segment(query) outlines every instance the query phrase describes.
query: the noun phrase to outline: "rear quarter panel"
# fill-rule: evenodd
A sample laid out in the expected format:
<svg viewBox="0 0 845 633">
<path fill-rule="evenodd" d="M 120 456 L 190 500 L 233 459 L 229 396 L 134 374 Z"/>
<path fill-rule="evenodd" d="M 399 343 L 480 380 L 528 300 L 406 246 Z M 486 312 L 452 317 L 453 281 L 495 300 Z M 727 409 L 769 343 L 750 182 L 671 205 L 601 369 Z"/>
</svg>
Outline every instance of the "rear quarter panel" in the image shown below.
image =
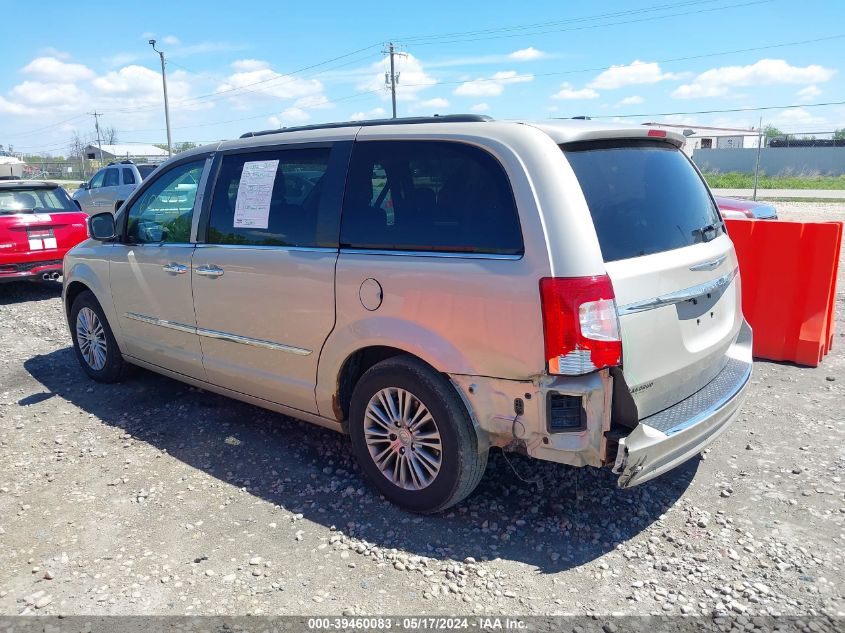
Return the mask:
<svg viewBox="0 0 845 633">
<path fill-rule="evenodd" d="M 332 396 L 337 392 L 338 375 L 346 359 L 357 350 L 372 345 L 391 346 L 416 355 L 441 372 L 528 381 L 544 372 L 545 364 L 539 281 L 556 269 L 574 275 L 602 274 L 604 267 L 586 206 L 580 198 L 588 223 L 570 223 L 567 218 L 546 223 L 540 210 L 557 215 L 566 212 L 568 182 L 559 170 L 568 168 L 560 150 L 546 134 L 526 125 L 485 123 L 486 136 L 450 131 L 451 124 L 393 126 L 389 129 L 363 128 L 357 140 L 443 140 L 474 144 L 494 155 L 505 168 L 517 203 L 525 251 L 520 259 L 490 259 L 453 256 L 418 256 L 394 254 L 375 254 L 342 250 L 338 259 L 336 278 L 337 323 L 324 347 L 318 370 L 317 402 L 321 415 L 332 415 Z M 368 277 L 377 280 L 383 289 L 383 302 L 376 311 L 367 311 L 358 295 L 362 284 Z M 556 261 L 551 259 L 549 244 L 555 244 Z"/>
</svg>

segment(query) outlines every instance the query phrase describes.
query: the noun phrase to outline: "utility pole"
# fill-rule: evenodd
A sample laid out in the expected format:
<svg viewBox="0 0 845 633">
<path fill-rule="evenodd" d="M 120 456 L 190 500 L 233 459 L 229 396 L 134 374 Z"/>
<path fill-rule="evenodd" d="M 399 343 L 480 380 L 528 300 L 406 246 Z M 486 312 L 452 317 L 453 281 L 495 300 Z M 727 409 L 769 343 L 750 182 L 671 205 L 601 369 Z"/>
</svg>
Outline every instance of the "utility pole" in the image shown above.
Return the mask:
<svg viewBox="0 0 845 633">
<path fill-rule="evenodd" d="M 385 83 L 390 86 L 392 102 L 392 117 L 393 119 L 397 118 L 396 99 L 396 87 L 399 80 L 399 74 L 395 72 L 395 65 L 394 58 L 396 54 L 393 42 L 390 42 L 387 51 L 382 51 L 389 54 L 390 58 L 390 72 L 385 75 Z"/>
<path fill-rule="evenodd" d="M 760 116 L 758 131 L 758 145 L 756 157 L 754 180 L 753 200 L 756 201 L 759 175 L 759 168 L 763 138 L 762 129 L 762 116 Z"/>
<path fill-rule="evenodd" d="M 102 116 L 102 113 L 99 113 L 95 110 L 93 113 L 87 113 L 95 117 L 95 126 L 97 137 L 97 141 L 100 153 L 98 163 L 100 167 L 102 167 L 103 155 L 99 124 L 98 119 L 99 116 Z M 84 162 L 84 156 L 83 159 Z"/>
<path fill-rule="evenodd" d="M 167 139 L 168 155 L 172 157 L 172 147 L 171 132 L 169 112 L 169 107 L 166 76 L 164 51 L 160 51 L 155 48 L 156 43 L 156 39 L 150 39 L 149 43 L 152 47 L 154 51 L 158 53 L 160 57 L 162 76 L 165 112 Z"/>
</svg>

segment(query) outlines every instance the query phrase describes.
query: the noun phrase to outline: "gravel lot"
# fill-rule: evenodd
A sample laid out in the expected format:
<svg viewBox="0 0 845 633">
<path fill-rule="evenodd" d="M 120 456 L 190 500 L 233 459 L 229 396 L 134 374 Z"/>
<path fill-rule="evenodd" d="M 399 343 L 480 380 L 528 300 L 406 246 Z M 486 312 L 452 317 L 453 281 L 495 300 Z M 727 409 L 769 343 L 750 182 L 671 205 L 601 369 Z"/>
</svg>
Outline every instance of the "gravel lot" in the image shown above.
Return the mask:
<svg viewBox="0 0 845 633">
<path fill-rule="evenodd" d="M 56 285 L 13 284 L 0 287 L 0 578 L 0 614 L 504 614 L 844 614 L 845 464 L 845 336 L 845 282 L 840 268 L 837 345 L 819 369 L 757 361 L 751 392 L 740 418 L 703 457 L 640 487 L 620 492 L 608 470 L 578 469 L 494 453 L 482 485 L 471 498 L 444 515 L 423 518 L 400 512 L 369 490 L 353 463 L 346 437 L 139 370 L 122 385 L 98 385 L 85 378 L 73 355 Z M 781 218 L 845 219 L 845 204 L 779 203 Z"/>
</svg>

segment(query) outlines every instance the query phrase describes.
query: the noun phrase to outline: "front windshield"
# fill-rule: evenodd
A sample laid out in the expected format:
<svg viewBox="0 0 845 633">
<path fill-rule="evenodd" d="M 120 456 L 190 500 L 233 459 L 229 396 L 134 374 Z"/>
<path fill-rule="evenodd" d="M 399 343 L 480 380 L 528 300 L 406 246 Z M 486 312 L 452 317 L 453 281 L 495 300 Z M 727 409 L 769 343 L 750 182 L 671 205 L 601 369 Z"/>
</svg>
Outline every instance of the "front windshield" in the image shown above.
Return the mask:
<svg viewBox="0 0 845 633">
<path fill-rule="evenodd" d="M 26 187 L 7 189 L 0 189 L 0 215 L 28 213 L 72 212 L 78 210 L 74 203 L 61 187 L 50 188 Z"/>
</svg>

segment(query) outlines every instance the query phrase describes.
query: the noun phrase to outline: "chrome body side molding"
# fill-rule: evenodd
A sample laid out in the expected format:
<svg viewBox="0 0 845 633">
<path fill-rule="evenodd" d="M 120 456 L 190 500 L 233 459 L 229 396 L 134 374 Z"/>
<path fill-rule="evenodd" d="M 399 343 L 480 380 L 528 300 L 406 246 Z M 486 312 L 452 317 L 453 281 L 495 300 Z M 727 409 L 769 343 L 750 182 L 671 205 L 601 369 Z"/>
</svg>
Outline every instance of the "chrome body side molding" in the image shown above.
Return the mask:
<svg viewBox="0 0 845 633">
<path fill-rule="evenodd" d="M 124 313 L 127 318 L 158 326 L 211 338 L 284 352 L 302 356 L 310 355 L 312 350 L 287 345 L 270 341 L 202 328 L 198 328 L 190 325 L 166 320 L 137 313 Z"/>
</svg>

